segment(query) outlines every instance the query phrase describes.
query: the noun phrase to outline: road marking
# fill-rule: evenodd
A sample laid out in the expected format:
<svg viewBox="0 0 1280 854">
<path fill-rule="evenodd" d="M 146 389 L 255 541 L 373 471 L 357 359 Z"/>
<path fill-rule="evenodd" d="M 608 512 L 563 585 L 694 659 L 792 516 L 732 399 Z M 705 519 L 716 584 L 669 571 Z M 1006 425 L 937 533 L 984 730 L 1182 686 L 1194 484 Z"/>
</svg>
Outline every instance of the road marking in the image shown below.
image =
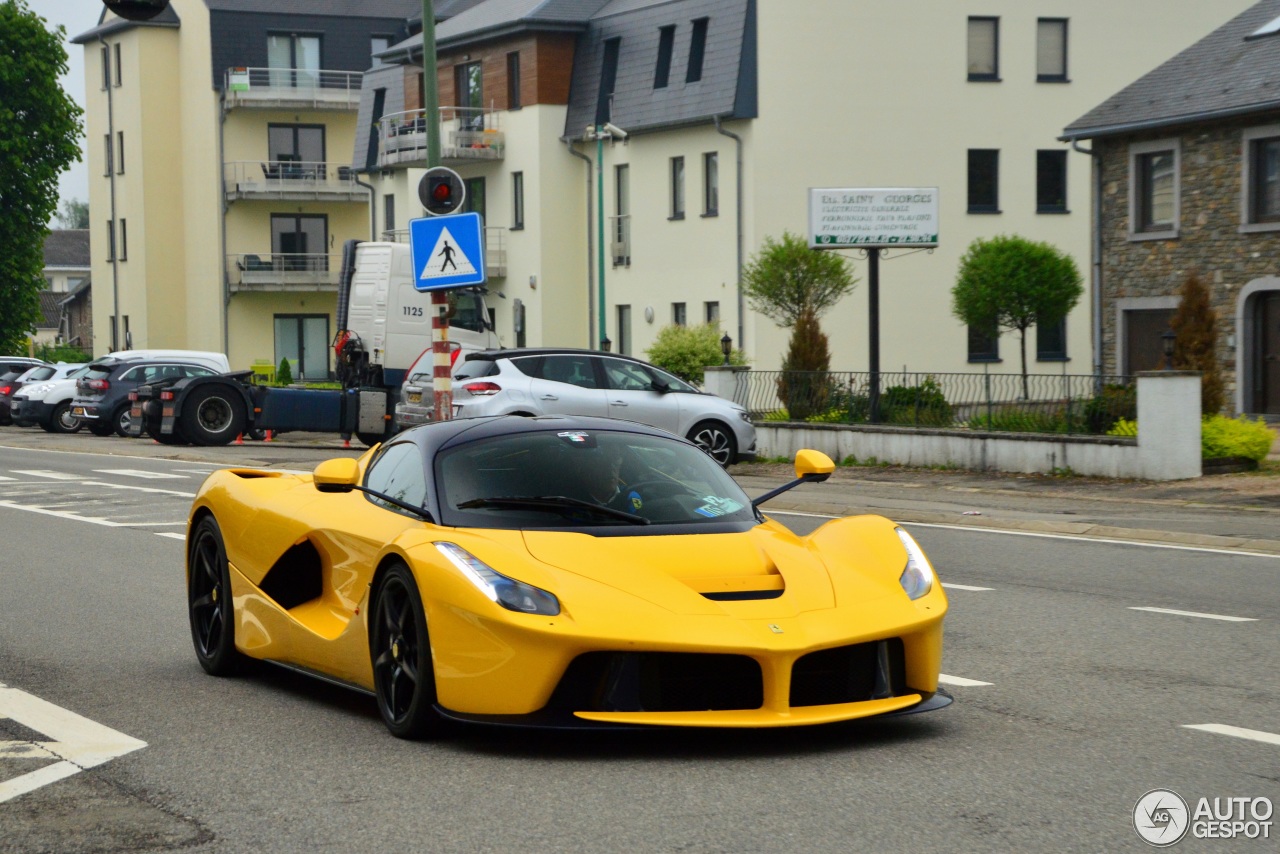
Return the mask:
<svg viewBox="0 0 1280 854">
<path fill-rule="evenodd" d="M 51 740 L 33 745 L 59 761 L 30 773 L 0 782 L 0 804 L 39 788 L 147 746 L 146 742 L 133 738 L 20 690 L 0 684 L 0 717 L 7 717 L 28 728 L 48 736 Z M 28 758 L 38 758 L 45 753 L 33 752 Z"/>
<path fill-rule="evenodd" d="M 187 479 L 185 475 L 165 473 L 131 469 L 119 469 L 103 470 L 99 469 L 94 471 L 99 473 L 149 479 Z"/>
<path fill-rule="evenodd" d="M 1222 724 L 1201 724 L 1197 725 L 1182 725 L 1186 728 L 1276 745 L 1280 745 L 1280 734 L 1276 734 L 1267 732 L 1248 729 Z"/>
<path fill-rule="evenodd" d="M 180 520 L 178 521 L 155 521 L 133 522 L 120 522 L 121 527 L 162 527 L 184 525 L 188 524 L 186 520 Z"/>
<path fill-rule="evenodd" d="M 939 674 L 938 681 L 943 684 L 961 687 L 972 687 L 989 686 L 993 683 L 969 679 L 961 677 L 944 674 Z"/>
<path fill-rule="evenodd" d="M 18 479 L 6 476 L 0 476 L 0 481 L 14 481 Z"/>
<path fill-rule="evenodd" d="M 59 480 L 73 480 L 77 481 L 84 480 L 81 475 L 45 470 L 10 470 L 12 473 L 26 475 L 48 479 Z"/>
<path fill-rule="evenodd" d="M 953 589 L 976 592 L 981 591 L 990 591 L 994 589 L 989 587 L 974 586 L 952 583 L 943 583 L 942 586 L 947 589 Z"/>
<path fill-rule="evenodd" d="M 109 527 L 123 527 L 123 524 L 101 518 L 85 517 L 65 511 L 47 510 L 43 508 L 20 504 L 14 502 L 0 500 L 0 507 L 6 507 L 14 509 L 94 524 Z"/>
<path fill-rule="evenodd" d="M 1132 610 L 1209 619 L 1232 622 L 1244 622 L 1257 621 L 1257 618 L 1238 617 L 1197 612 L 1141 606 L 1133 606 L 1128 609 Z"/>
<path fill-rule="evenodd" d="M 148 493 L 179 496 L 187 498 L 195 498 L 195 493 L 122 484 L 115 484 L 106 482 L 90 481 L 85 481 L 83 485 L 88 486 L 98 486 L 118 490 L 124 490 Z"/>
<path fill-rule="evenodd" d="M 166 532 L 156 532 L 157 536 L 182 540 L 186 540 L 186 534 Z"/>
</svg>

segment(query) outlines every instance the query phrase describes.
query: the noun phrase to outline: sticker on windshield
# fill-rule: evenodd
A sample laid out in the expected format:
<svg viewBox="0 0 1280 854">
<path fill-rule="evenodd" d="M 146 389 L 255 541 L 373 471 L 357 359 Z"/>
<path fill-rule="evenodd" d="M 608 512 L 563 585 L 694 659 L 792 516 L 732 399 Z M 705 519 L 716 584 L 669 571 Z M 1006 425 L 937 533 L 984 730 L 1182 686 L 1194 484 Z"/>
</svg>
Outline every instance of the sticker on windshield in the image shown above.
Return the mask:
<svg viewBox="0 0 1280 854">
<path fill-rule="evenodd" d="M 633 510 L 638 511 L 643 507 L 643 500 L 641 496 L 638 492 L 633 490 L 629 493 L 628 498 Z"/>
<path fill-rule="evenodd" d="M 731 499 L 714 496 L 707 496 L 702 499 L 704 503 L 694 510 L 699 514 L 708 517 L 717 517 L 733 513 L 742 508 L 742 504 Z"/>
<path fill-rule="evenodd" d="M 557 433 L 557 436 L 571 446 L 582 448 L 595 448 L 597 444 L 594 436 L 582 431 L 567 431 Z"/>
</svg>

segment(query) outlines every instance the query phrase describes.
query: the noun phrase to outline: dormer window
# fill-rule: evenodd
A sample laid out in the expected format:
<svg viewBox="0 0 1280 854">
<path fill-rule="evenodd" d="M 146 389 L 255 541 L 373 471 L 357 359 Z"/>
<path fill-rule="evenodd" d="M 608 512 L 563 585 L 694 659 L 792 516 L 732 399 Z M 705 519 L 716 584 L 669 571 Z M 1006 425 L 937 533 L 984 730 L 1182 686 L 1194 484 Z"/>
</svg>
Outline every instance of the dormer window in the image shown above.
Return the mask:
<svg viewBox="0 0 1280 854">
<path fill-rule="evenodd" d="M 702 77 L 703 65 L 709 19 L 703 18 L 692 21 L 692 36 L 686 81 L 688 83 L 700 81 Z"/>
<path fill-rule="evenodd" d="M 654 89 L 660 89 L 668 86 L 674 43 L 676 26 L 672 25 L 660 28 L 659 46 L 654 81 Z"/>
</svg>

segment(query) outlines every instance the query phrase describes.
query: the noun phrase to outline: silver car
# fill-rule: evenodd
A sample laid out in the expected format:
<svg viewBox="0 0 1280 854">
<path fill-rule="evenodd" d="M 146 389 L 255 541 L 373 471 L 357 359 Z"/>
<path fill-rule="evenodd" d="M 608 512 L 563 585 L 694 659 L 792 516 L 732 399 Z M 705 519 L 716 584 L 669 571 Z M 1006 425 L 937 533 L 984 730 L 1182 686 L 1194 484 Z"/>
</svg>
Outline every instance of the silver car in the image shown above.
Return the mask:
<svg viewBox="0 0 1280 854">
<path fill-rule="evenodd" d="M 756 457 L 756 432 L 744 408 L 730 401 L 703 392 L 663 370 L 632 357 L 588 350 L 540 348 L 484 351 L 467 355 L 456 368 L 453 385 L 453 418 L 515 414 L 535 415 L 554 414 L 610 417 L 647 424 L 683 436 L 703 448 L 723 466 Z"/>
</svg>

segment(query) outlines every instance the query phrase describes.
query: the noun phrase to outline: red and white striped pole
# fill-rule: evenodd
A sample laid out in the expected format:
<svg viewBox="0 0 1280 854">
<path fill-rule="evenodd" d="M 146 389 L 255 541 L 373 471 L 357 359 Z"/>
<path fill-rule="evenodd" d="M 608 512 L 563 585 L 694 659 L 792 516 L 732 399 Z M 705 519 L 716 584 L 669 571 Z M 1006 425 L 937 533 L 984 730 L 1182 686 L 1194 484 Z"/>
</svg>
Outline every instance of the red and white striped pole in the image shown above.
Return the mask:
<svg viewBox="0 0 1280 854">
<path fill-rule="evenodd" d="M 451 355 L 449 344 L 448 296 L 446 291 L 437 290 L 431 293 L 432 304 L 435 313 L 432 319 L 433 387 L 434 420 L 439 421 L 450 420 L 452 416 Z"/>
</svg>

